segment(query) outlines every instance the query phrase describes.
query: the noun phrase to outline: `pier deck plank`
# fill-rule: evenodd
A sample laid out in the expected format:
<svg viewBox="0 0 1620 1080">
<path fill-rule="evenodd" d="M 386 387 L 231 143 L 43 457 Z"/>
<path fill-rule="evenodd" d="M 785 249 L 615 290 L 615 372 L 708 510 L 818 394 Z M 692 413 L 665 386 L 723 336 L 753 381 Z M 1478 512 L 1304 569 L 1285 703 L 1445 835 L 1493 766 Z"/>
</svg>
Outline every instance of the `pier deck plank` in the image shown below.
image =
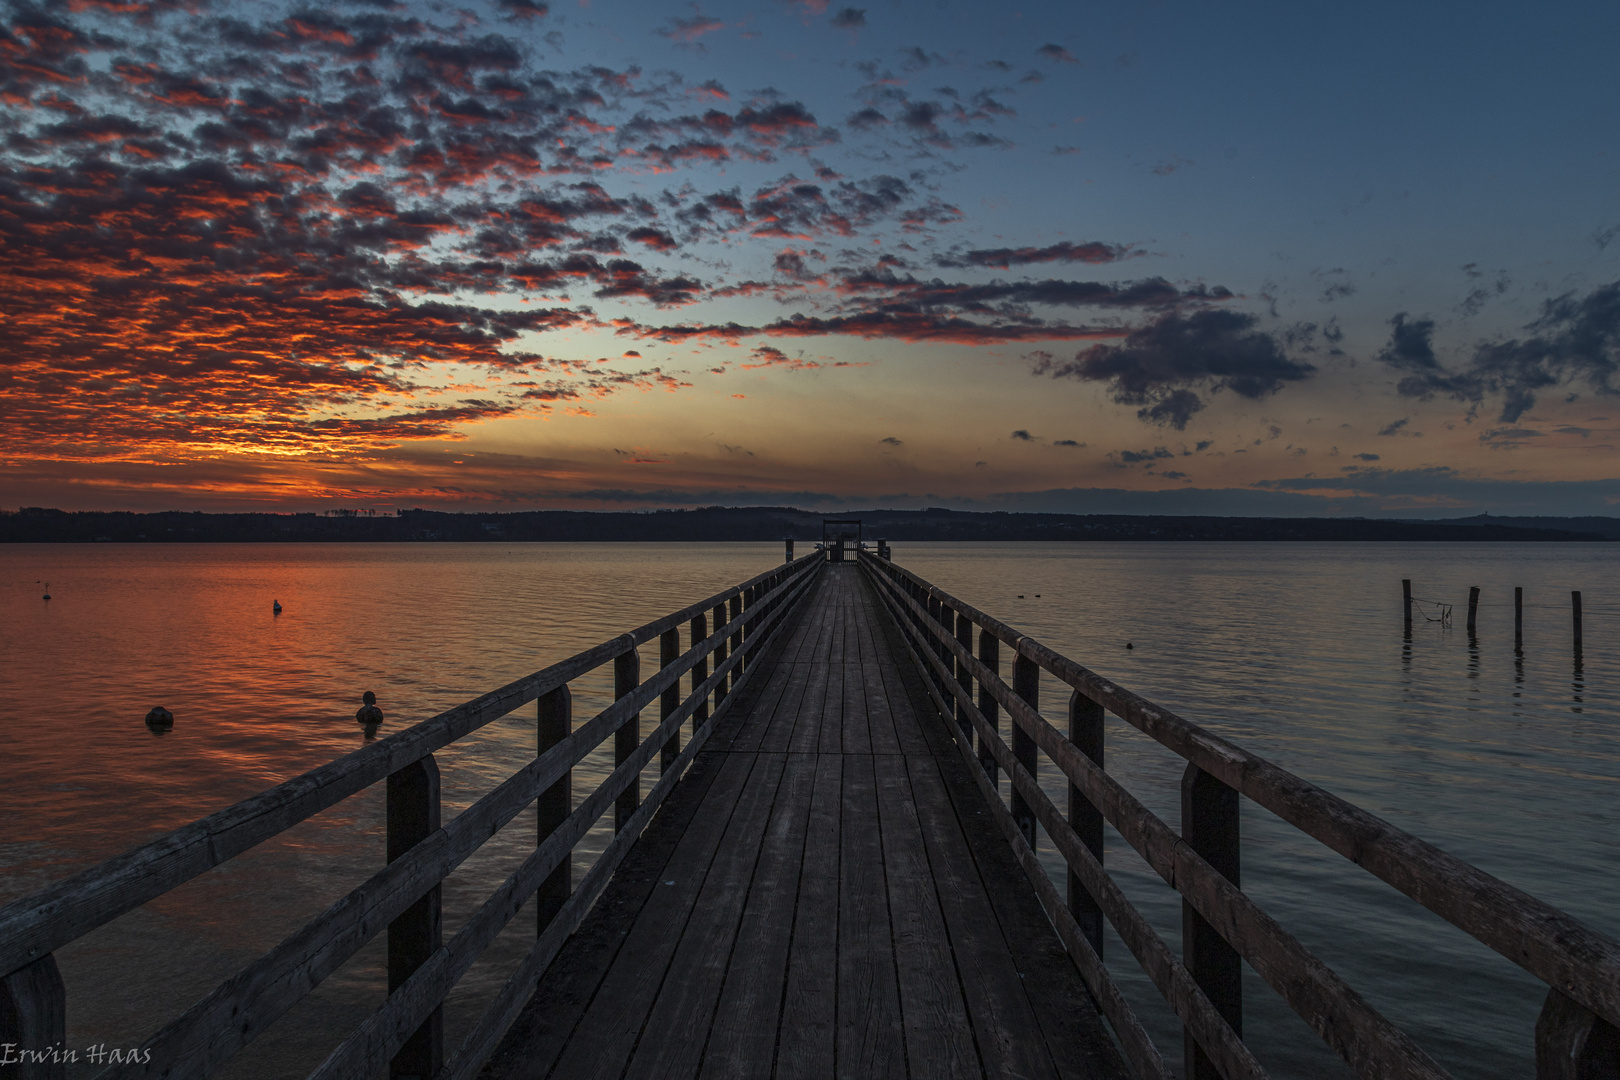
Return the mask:
<svg viewBox="0 0 1620 1080">
<path fill-rule="evenodd" d="M 1096 1010 L 1004 841 L 891 623 L 853 564 L 831 564 L 778 644 L 760 665 L 583 924 L 552 963 L 536 993 L 483 1073 L 488 1080 L 686 1077 L 966 1077 L 1113 1078 L 1128 1075 Z"/>
</svg>

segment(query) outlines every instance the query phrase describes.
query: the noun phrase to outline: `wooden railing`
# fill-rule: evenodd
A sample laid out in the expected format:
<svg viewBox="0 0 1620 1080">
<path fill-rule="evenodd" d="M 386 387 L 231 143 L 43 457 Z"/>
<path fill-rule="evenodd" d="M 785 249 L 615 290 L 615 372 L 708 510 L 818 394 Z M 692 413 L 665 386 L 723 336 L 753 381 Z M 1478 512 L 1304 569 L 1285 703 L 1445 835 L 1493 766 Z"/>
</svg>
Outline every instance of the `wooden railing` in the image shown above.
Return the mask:
<svg viewBox="0 0 1620 1080">
<path fill-rule="evenodd" d="M 1591 1080 L 1620 1077 L 1620 945 L 1543 902 L 1096 674 L 892 563 L 863 550 L 859 561 L 904 635 L 938 706 L 959 725 L 957 742 L 1034 888 L 1139 1077 L 1168 1077 L 1171 1072 L 1101 962 L 1103 919 L 1110 923 L 1182 1022 L 1186 1080 L 1265 1076 L 1242 1039 L 1241 963 L 1247 962 L 1359 1076 L 1433 1078 L 1450 1075 L 1254 902 L 1240 887 L 1239 799 L 1246 797 L 1499 952 L 1550 987 L 1534 1032 L 1538 1080 Z M 1110 711 L 1185 759 L 1179 832 L 1149 810 L 1104 769 L 1103 726 Z M 1179 960 L 1102 867 L 1104 820 L 1183 898 L 1183 955 Z M 1066 734 L 1047 719 L 1038 698 L 1042 670 L 1070 687 Z M 1061 897 L 1034 855 L 1037 822 L 1068 865 L 1067 895 Z M 1068 814 L 1061 812 L 1036 780 L 1042 751 L 1068 781 Z M 1013 722 L 1011 747 L 999 735 L 997 709 L 1005 709 Z M 1004 804 L 997 788 L 998 768 L 1010 779 L 1011 799 Z M 1001 648 L 1012 658 L 1011 686 L 999 674 Z"/>
<path fill-rule="evenodd" d="M 137 1061 L 107 1068 L 100 1077 L 207 1077 L 386 927 L 389 997 L 311 1075 L 326 1078 L 370 1077 L 387 1065 L 391 1076 L 462 1080 L 477 1073 L 531 994 L 539 978 L 700 747 L 824 563 L 820 552 L 782 566 L 413 726 L 0 909 L 0 1041 L 33 1050 L 65 1044 L 66 995 L 53 951 L 381 780 L 387 787 L 387 866 L 144 1042 Z M 537 757 L 445 825 L 440 823 L 439 776 L 433 752 L 537 700 Z M 530 897 L 536 897 L 537 941 L 454 1054 L 445 1060 L 440 1011 L 449 991 Z M 447 943 L 441 939 L 440 882 L 530 803 L 539 811 L 536 848 Z M 574 728 L 569 683 L 611 662 L 616 701 L 593 718 Z M 570 882 L 571 850 L 611 806 L 616 835 L 576 886 Z M 571 769 L 612 735 L 615 770 L 577 804 L 571 790 Z M 8 1067 L 7 1076 L 61 1077 L 65 1065 L 51 1061 Z M 657 638 L 660 667 L 643 681 L 637 649 Z M 661 777 L 641 798 L 640 775 L 658 754 Z M 659 723 L 642 738 L 639 711 L 657 702 Z M 692 736 L 682 749 L 679 731 L 690 718 Z M 688 648 L 680 650 L 681 627 L 689 629 Z"/>
</svg>

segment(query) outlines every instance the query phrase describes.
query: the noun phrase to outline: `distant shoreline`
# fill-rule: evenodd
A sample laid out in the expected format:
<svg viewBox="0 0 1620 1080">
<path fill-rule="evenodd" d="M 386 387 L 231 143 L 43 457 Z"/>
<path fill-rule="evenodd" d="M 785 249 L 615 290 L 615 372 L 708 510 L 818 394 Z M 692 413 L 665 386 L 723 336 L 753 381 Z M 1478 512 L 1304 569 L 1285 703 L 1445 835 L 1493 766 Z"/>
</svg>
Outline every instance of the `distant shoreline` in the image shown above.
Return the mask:
<svg viewBox="0 0 1620 1080">
<path fill-rule="evenodd" d="M 0 543 L 500 542 L 690 542 L 820 540 L 823 514 L 787 507 L 706 507 L 645 512 L 556 510 L 501 513 L 403 510 L 389 516 L 350 511 L 320 514 L 64 511 L 37 507 L 0 513 Z M 1093 515 L 931 510 L 853 510 L 838 517 L 862 519 L 865 539 L 892 541 L 1263 541 L 1592 542 L 1620 540 L 1620 518 L 1476 517 L 1431 521 L 1354 518 L 1280 518 L 1150 515 Z"/>
</svg>

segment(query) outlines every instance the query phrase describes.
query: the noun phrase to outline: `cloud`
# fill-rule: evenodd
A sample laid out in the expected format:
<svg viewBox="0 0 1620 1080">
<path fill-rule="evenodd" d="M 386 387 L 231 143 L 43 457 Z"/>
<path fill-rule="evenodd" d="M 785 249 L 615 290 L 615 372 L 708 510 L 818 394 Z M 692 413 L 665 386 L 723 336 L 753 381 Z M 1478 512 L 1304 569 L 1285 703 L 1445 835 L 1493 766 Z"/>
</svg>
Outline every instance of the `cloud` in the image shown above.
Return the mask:
<svg viewBox="0 0 1620 1080">
<path fill-rule="evenodd" d="M 1028 442 L 1034 442 L 1035 438 L 1030 432 L 1024 429 L 1020 429 L 1012 432 L 1010 436 L 1013 440 Z"/>
<path fill-rule="evenodd" d="M 1032 372 L 1037 375 L 1108 383 L 1113 400 L 1123 404 L 1140 406 L 1138 418 L 1184 430 L 1192 415 L 1205 407 L 1204 394 L 1228 390 L 1255 401 L 1277 392 L 1285 383 L 1305 380 L 1316 370 L 1312 365 L 1288 359 L 1275 337 L 1256 328 L 1259 319 L 1252 314 L 1211 308 L 1186 315 L 1173 311 L 1131 332 L 1120 345 L 1094 345 L 1062 363 L 1047 355 L 1032 357 Z"/>
<path fill-rule="evenodd" d="M 695 45 L 702 36 L 724 28 L 723 21 L 705 15 L 693 4 L 693 15 L 688 17 L 674 16 L 654 32 L 681 45 Z"/>
<path fill-rule="evenodd" d="M 1052 445 L 1058 447 L 1083 448 L 1088 444 L 1072 439 L 1062 439 L 1054 441 Z"/>
<path fill-rule="evenodd" d="M 847 7 L 840 10 L 830 21 L 831 25 L 841 29 L 854 30 L 866 26 L 866 18 L 865 9 Z"/>
<path fill-rule="evenodd" d="M 1081 262 L 1091 264 L 1100 264 L 1117 261 L 1139 253 L 1133 246 L 1110 244 L 1096 241 L 1079 243 L 1065 241 L 1042 247 L 979 249 L 936 257 L 936 264 L 944 267 L 957 268 L 977 266 L 1007 270 L 1016 265 L 1050 262 Z"/>
<path fill-rule="evenodd" d="M 1073 56 L 1067 48 L 1057 44 L 1048 43 L 1043 45 L 1036 50 L 1037 55 L 1051 61 L 1069 64 L 1074 64 L 1078 63 L 1077 59 Z"/>
<path fill-rule="evenodd" d="M 903 445 L 903 441 L 897 437 L 889 436 L 879 440 L 879 445 L 886 445 L 894 447 L 899 447 Z"/>
<path fill-rule="evenodd" d="M 1557 386 L 1578 385 L 1604 396 L 1620 393 L 1620 281 L 1597 287 L 1582 297 L 1570 292 L 1544 302 L 1537 318 L 1523 327 L 1527 336 L 1478 343 L 1460 371 L 1446 368 L 1433 350 L 1434 321 L 1430 319 L 1411 319 L 1404 311 L 1391 318 L 1392 338 L 1377 358 L 1404 376 L 1396 386 L 1401 395 L 1425 400 L 1441 393 L 1475 404 L 1491 393 L 1502 397 L 1501 422 L 1511 425 L 1533 407 L 1540 392 Z"/>
<path fill-rule="evenodd" d="M 1359 460 L 1371 462 L 1380 460 L 1380 455 L 1372 453 L 1358 453 L 1353 457 Z"/>
</svg>

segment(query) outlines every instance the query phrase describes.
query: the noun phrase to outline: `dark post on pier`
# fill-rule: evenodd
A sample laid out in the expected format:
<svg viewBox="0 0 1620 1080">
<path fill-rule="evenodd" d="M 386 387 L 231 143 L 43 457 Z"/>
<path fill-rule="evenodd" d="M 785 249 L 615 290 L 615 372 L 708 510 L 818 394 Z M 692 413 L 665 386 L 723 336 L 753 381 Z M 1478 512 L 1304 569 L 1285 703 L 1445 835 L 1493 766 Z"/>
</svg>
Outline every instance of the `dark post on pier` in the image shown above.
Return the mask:
<svg viewBox="0 0 1620 1080">
<path fill-rule="evenodd" d="M 1410 634 L 1412 626 L 1412 591 L 1410 579 L 1402 579 L 1403 603 L 1403 620 L 1406 633 Z"/>
<path fill-rule="evenodd" d="M 380 783 L 386 788 L 387 836 L 375 875 L 175 1017 L 154 1015 L 137 1075 L 207 1078 L 384 932 L 387 995 L 309 1074 L 319 1080 L 381 1075 L 490 1080 L 595 1077 L 1027 1077 L 1057 1080 L 1259 1080 L 1267 1074 L 1244 1041 L 1274 1002 L 1246 1010 L 1245 992 L 1273 992 L 1357 1075 L 1442 1079 L 1448 1074 L 1360 993 L 1242 890 L 1242 862 L 1286 832 L 1279 858 L 1295 858 L 1302 838 L 1317 842 L 1507 958 L 1547 989 L 1532 1040 L 1538 1080 L 1616 1078 L 1620 1035 L 1620 943 L 1203 727 L 1123 688 L 859 543 L 859 521 L 829 521 L 823 548 L 600 643 L 0 909 L 0 1042 L 29 1049 L 63 1045 L 69 997 L 53 953 L 245 851 Z M 435 751 L 514 714 L 536 725 L 535 758 L 445 822 Z M 1107 767 L 1105 742 L 1129 729 L 1185 762 L 1178 822 L 1156 815 Z M 450 992 L 530 901 L 533 937 L 486 986 L 504 982 L 479 1015 L 448 1028 L 441 1019 Z M 523 859 L 477 908 L 458 877 L 455 927 L 446 926 L 441 884 L 507 825 L 521 830 Z M 1171 1046 L 1155 1044 L 1115 978 L 1123 965 L 1138 965 L 1182 1026 Z M 1136 881 L 1144 868 L 1180 896 L 1179 936 L 1138 910 L 1114 876 L 1124 862 Z M 576 719 L 571 685 L 583 681 L 596 714 Z M 63 1077 L 63 1064 L 26 1065 L 21 1077 Z M 1125 947 L 1104 961 L 1105 923 Z M 1103 864 L 1105 825 L 1122 842 Z M 532 806 L 537 827 L 513 824 Z"/>
<path fill-rule="evenodd" d="M 1583 644 L 1582 613 L 1582 595 L 1580 591 L 1572 591 L 1571 596 L 1573 628 L 1573 647 L 1577 657 L 1582 652 Z"/>
</svg>

